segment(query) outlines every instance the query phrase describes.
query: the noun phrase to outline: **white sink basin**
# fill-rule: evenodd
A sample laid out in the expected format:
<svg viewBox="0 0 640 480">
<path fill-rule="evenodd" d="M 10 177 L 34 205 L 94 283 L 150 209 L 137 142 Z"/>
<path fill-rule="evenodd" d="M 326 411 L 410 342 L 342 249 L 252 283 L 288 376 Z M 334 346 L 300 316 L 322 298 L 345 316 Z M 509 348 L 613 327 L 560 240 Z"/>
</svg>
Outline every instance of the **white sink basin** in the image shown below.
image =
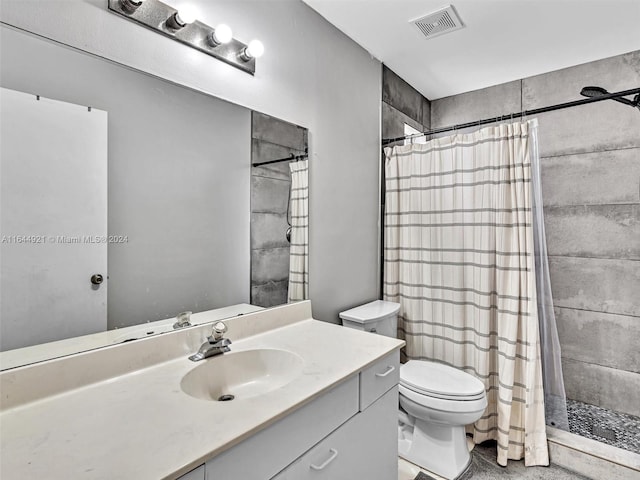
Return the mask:
<svg viewBox="0 0 640 480">
<path fill-rule="evenodd" d="M 184 392 L 193 397 L 200 399 L 214 401 L 239 400 L 262 395 L 282 387 L 289 383 L 301 374 L 304 361 L 301 357 L 288 351 L 272 349 L 258 349 L 227 353 L 202 360 L 201 364 L 186 374 L 181 381 L 181 387 Z"/>
</svg>

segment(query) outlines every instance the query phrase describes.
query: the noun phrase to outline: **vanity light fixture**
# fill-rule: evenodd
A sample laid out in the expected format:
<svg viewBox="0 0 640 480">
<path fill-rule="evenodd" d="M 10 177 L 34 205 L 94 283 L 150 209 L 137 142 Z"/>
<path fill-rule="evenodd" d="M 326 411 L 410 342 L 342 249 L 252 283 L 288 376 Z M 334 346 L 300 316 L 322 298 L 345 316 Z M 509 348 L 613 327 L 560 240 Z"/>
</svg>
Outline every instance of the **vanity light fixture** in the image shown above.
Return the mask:
<svg viewBox="0 0 640 480">
<path fill-rule="evenodd" d="M 199 14 L 194 10 L 184 6 L 177 9 L 158 0 L 108 0 L 108 7 L 110 11 L 146 27 L 151 30 L 178 41 L 253 75 L 255 71 L 256 59 L 264 53 L 264 46 L 259 40 L 253 40 L 247 45 L 233 38 L 232 28 L 224 24 L 220 24 L 213 28 L 197 19 Z"/>
</svg>

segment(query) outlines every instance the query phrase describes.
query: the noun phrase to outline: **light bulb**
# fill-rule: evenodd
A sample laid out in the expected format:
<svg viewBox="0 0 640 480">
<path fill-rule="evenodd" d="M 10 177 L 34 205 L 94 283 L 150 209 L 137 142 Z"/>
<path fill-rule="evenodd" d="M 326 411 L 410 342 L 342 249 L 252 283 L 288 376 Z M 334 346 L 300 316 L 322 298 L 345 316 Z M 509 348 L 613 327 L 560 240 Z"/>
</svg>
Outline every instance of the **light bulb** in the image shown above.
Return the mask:
<svg viewBox="0 0 640 480">
<path fill-rule="evenodd" d="M 165 22 L 166 26 L 173 30 L 179 30 L 183 28 L 187 25 L 196 21 L 198 16 L 199 16 L 199 12 L 196 7 L 191 4 L 180 4 L 176 9 L 177 11 L 172 14 Z"/>
<path fill-rule="evenodd" d="M 179 18 L 184 24 L 188 24 L 192 23 L 196 21 L 199 13 L 195 7 L 191 4 L 187 4 L 180 7 L 177 14 Z"/>
<path fill-rule="evenodd" d="M 213 31 L 209 36 L 209 42 L 213 47 L 223 44 L 229 43 L 233 38 L 233 34 L 231 28 L 225 24 L 219 24 Z"/>
<path fill-rule="evenodd" d="M 132 13 L 139 8 L 142 4 L 144 0 L 120 0 L 120 4 L 126 12 L 131 13 Z"/>
<path fill-rule="evenodd" d="M 258 40 L 252 40 L 246 49 L 246 54 L 251 58 L 258 58 L 262 56 L 264 52 L 264 45 Z"/>
<path fill-rule="evenodd" d="M 250 59 L 258 58 L 263 55 L 264 51 L 264 47 L 262 43 L 258 40 L 252 40 L 247 47 L 242 50 L 239 55 L 242 60 L 246 62 L 252 60 Z"/>
</svg>

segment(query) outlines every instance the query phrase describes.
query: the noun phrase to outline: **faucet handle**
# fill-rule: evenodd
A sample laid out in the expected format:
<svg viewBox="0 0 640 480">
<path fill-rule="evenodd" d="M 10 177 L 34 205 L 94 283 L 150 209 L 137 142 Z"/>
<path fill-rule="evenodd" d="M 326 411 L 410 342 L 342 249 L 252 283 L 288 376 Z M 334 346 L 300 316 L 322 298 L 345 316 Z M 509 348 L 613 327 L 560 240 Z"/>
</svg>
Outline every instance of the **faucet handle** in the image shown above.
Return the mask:
<svg viewBox="0 0 640 480">
<path fill-rule="evenodd" d="M 173 328 L 176 329 L 191 326 L 190 319 L 190 317 L 192 313 L 191 311 L 188 311 L 180 313 L 176 316 L 176 321 L 173 325 Z"/>
<path fill-rule="evenodd" d="M 226 333 L 228 329 L 225 323 L 221 321 L 219 321 L 213 324 L 212 336 L 215 342 L 221 339 L 222 339 L 224 334 Z"/>
</svg>

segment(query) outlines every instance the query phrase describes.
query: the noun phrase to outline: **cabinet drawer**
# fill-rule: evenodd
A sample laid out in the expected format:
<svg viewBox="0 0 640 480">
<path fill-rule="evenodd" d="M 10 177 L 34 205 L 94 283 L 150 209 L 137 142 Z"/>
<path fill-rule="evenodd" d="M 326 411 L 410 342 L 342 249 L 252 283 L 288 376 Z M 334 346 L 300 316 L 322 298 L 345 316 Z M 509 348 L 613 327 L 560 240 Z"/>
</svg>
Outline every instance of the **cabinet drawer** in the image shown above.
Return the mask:
<svg viewBox="0 0 640 480">
<path fill-rule="evenodd" d="M 360 411 L 363 411 L 370 405 L 393 387 L 399 383 L 399 369 L 400 365 L 399 358 L 400 352 L 397 350 L 381 359 L 360 373 Z"/>
<path fill-rule="evenodd" d="M 397 453 L 398 449 L 397 426 L 398 392 L 397 387 L 391 389 L 364 412 L 359 413 L 310 450 L 271 480 L 327 480 L 390 479 L 397 478 Z"/>
<path fill-rule="evenodd" d="M 318 442 L 318 440 L 324 438 L 358 412 L 358 376 L 354 375 L 328 392 L 239 444 L 206 462 L 206 480 L 228 479 L 233 480 L 268 480 Z"/>
</svg>

